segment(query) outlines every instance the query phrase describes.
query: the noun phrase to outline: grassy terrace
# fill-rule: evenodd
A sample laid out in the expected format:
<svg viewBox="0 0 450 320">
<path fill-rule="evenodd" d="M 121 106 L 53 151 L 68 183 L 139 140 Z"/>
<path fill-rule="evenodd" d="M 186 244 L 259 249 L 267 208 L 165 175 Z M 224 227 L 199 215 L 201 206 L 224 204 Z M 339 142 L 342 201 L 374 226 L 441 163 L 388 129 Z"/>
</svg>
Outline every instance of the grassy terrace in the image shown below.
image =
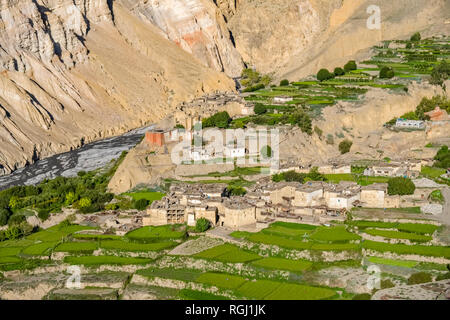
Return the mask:
<svg viewBox="0 0 450 320">
<path fill-rule="evenodd" d="M 362 101 L 366 92 L 372 88 L 379 88 L 396 92 L 406 91 L 409 84 L 413 81 L 420 81 L 431 74 L 434 66 L 443 60 L 450 61 L 449 39 L 431 39 L 422 40 L 416 43 L 410 49 L 404 48 L 409 41 L 393 41 L 399 44 L 399 48 L 389 48 L 390 41 L 386 41 L 382 45 L 373 48 L 375 54 L 370 60 L 361 62 L 355 70 L 350 70 L 329 80 L 320 81 L 311 77 L 294 82 L 287 85 L 275 85 L 258 89 L 248 94 L 244 99 L 266 106 L 266 112 L 258 115 L 236 119 L 231 124 L 235 127 L 240 127 L 249 123 L 272 125 L 286 122 L 286 116 L 291 114 L 300 109 L 306 111 L 312 118 L 320 116 L 322 109 L 339 101 Z M 379 78 L 380 70 L 385 67 L 392 68 L 395 76 L 390 79 L 383 79 Z M 292 101 L 274 105 L 273 98 L 278 96 L 286 96 L 291 97 Z"/>
<path fill-rule="evenodd" d="M 107 235 L 91 235 L 76 233 L 82 231 L 96 231 L 89 228 L 65 223 L 20 239 L 0 242 L 0 271 L 25 270 L 47 265 L 57 265 L 63 263 L 69 265 L 83 265 L 94 270 L 102 266 L 121 266 L 134 265 L 137 269 L 136 274 L 146 277 L 151 281 L 156 278 L 178 281 L 187 285 L 179 289 L 166 287 L 160 283 L 145 285 L 145 290 L 161 298 L 184 299 L 224 299 L 230 295 L 238 298 L 257 299 L 329 299 L 345 298 L 353 295 L 345 293 L 339 296 L 335 289 L 318 286 L 307 281 L 309 274 L 331 267 L 348 268 L 361 268 L 362 249 L 370 249 L 381 254 L 384 252 L 450 258 L 450 247 L 430 245 L 394 245 L 383 242 L 363 241 L 355 231 L 358 226 L 358 232 L 376 232 L 386 237 L 403 239 L 404 238 L 427 242 L 438 227 L 431 224 L 393 223 L 374 221 L 351 221 L 331 227 L 291 223 L 277 222 L 257 233 L 241 232 L 233 232 L 234 237 L 243 239 L 244 244 L 243 248 L 226 242 L 192 255 L 179 257 L 168 255 L 169 250 L 186 239 L 186 227 L 182 225 L 139 228 L 122 237 Z M 371 263 L 388 265 L 420 270 L 446 270 L 442 265 L 426 264 L 405 259 L 399 260 L 370 256 L 366 260 Z M 324 262 L 319 253 L 324 251 L 359 253 L 346 260 L 331 262 Z M 312 260 L 300 259 L 288 254 L 291 250 L 310 250 L 313 256 Z M 51 259 L 53 253 L 62 252 L 66 255 L 62 261 Z M 196 283 L 202 286 L 194 290 L 188 283 Z M 43 256 L 50 257 L 49 261 L 36 259 Z M 261 248 L 259 244 L 269 244 L 274 246 Z M 93 251 L 103 249 L 94 256 Z M 284 250 L 281 255 L 277 247 Z M 210 291 L 214 287 L 219 290 Z"/>
<path fill-rule="evenodd" d="M 348 231 L 345 226 L 325 227 L 318 227 L 302 224 L 277 222 L 257 233 L 239 232 L 233 232 L 231 236 L 245 239 L 251 242 L 278 246 L 285 249 L 304 250 L 331 251 L 359 250 L 359 244 L 352 242 L 361 240 L 361 237 Z"/>
</svg>

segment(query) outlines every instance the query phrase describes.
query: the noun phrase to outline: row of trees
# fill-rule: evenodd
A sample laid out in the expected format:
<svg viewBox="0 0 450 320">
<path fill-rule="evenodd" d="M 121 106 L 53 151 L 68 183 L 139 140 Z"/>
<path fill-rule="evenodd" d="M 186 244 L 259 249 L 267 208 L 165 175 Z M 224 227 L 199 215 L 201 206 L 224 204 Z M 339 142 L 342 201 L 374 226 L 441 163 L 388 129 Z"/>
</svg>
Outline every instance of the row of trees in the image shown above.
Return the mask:
<svg viewBox="0 0 450 320">
<path fill-rule="evenodd" d="M 322 174 L 318 172 L 318 169 L 319 168 L 315 167 L 311 169 L 309 173 L 299 173 L 295 171 L 289 171 L 273 175 L 272 177 L 272 181 L 277 182 L 285 181 L 290 182 L 295 182 L 304 183 L 308 181 L 327 181 L 326 177 Z"/>
<path fill-rule="evenodd" d="M 54 179 L 42 181 L 38 186 L 18 186 L 7 189 L 0 192 L 0 225 L 7 225 L 12 226 L 21 224 L 26 219 L 23 213 L 25 209 L 37 210 L 40 219 L 45 221 L 51 212 L 60 212 L 62 208 L 71 206 L 79 210 L 84 213 L 101 211 L 105 208 L 105 204 L 111 201 L 115 196 L 111 193 L 107 192 L 107 184 L 122 160 L 123 160 L 127 152 L 124 152 L 118 160 L 112 162 L 108 170 L 101 173 L 80 171 L 77 176 L 69 178 L 65 177 L 58 177 Z"/>
<path fill-rule="evenodd" d="M 350 60 L 343 68 L 338 67 L 334 69 L 334 72 L 331 72 L 327 69 L 321 69 L 317 74 L 317 79 L 322 82 L 323 81 L 329 80 L 334 78 L 337 76 L 341 76 L 353 70 L 357 70 L 357 65 L 355 61 L 354 60 Z"/>
</svg>

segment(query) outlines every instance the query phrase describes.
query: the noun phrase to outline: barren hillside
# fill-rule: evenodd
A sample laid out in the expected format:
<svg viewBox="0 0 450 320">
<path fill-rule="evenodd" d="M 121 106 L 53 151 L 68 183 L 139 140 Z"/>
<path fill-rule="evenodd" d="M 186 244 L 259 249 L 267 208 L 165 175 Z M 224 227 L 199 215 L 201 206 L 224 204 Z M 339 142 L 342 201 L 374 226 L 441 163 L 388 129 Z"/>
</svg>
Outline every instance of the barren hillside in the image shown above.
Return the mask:
<svg viewBox="0 0 450 320">
<path fill-rule="evenodd" d="M 176 104 L 213 90 L 232 90 L 235 84 L 224 75 L 205 67 L 197 60 L 174 44 L 162 37 L 154 26 L 139 19 L 122 6 L 121 1 L 93 0 L 72 1 L 68 0 L 35 1 L 29 0 L 11 0 L 1 2 L 0 57 L 0 174 L 9 172 L 37 158 L 69 150 L 92 140 L 121 133 L 149 122 L 153 122 L 168 113 Z"/>
<path fill-rule="evenodd" d="M 450 2 L 446 0 L 401 0 L 397 1 L 339 0 L 202 0 L 2 0 L 0 6 L 0 144 L 0 174 L 7 173 L 36 159 L 75 148 L 86 142 L 120 133 L 158 119 L 169 113 L 176 104 L 212 90 L 232 90 L 234 86 L 230 78 L 239 75 L 244 65 L 253 66 L 264 73 L 274 73 L 276 78 L 286 77 L 294 81 L 323 67 L 335 67 L 352 58 L 365 55 L 368 48 L 385 39 L 409 37 L 413 32 L 420 31 L 425 35 L 448 32 Z M 370 30 L 365 26 L 369 15 L 366 11 L 370 4 L 377 4 L 381 10 L 381 30 Z"/>
</svg>

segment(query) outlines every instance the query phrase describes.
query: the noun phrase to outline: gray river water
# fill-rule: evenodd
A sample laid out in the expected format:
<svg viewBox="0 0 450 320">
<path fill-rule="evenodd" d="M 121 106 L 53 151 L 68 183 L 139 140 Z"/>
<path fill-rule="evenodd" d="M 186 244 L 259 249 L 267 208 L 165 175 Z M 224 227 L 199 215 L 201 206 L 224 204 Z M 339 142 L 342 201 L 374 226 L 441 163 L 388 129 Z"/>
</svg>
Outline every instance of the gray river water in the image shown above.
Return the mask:
<svg viewBox="0 0 450 320">
<path fill-rule="evenodd" d="M 91 171 L 103 167 L 113 159 L 118 158 L 123 151 L 127 151 L 134 147 L 141 139 L 145 133 L 151 126 L 140 128 L 129 132 L 120 136 L 110 138 L 88 144 L 78 149 L 39 160 L 34 163 L 23 168 L 19 169 L 8 175 L 0 176 L 0 190 L 19 185 L 33 185 L 37 184 L 45 179 L 51 179 L 59 176 L 70 177 L 74 176 L 80 171 Z"/>
</svg>

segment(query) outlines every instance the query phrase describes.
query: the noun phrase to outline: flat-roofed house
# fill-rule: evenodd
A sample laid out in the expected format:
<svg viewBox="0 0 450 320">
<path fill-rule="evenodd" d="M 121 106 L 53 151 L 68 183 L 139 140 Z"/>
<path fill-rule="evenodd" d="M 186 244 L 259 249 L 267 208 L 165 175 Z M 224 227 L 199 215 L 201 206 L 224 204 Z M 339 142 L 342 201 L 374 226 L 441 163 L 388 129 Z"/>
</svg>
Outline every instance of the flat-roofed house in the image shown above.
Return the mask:
<svg viewBox="0 0 450 320">
<path fill-rule="evenodd" d="M 425 127 L 425 123 L 424 121 L 416 120 L 411 120 L 399 118 L 396 122 L 395 127 L 400 128 L 420 129 L 424 129 Z"/>
<path fill-rule="evenodd" d="M 247 203 L 240 198 L 236 199 L 232 198 L 224 202 L 224 211 L 223 220 L 221 221 L 221 225 L 229 228 L 237 230 L 242 227 L 248 226 L 256 223 L 256 208 L 254 205 Z"/>
<path fill-rule="evenodd" d="M 292 198 L 292 200 L 295 196 L 295 188 L 297 187 L 298 183 L 294 182 L 280 182 L 266 188 L 266 189 L 269 193 L 269 198 L 271 203 L 276 204 L 284 204 L 287 198 Z"/>
<path fill-rule="evenodd" d="M 188 223 L 194 221 L 193 222 L 195 226 L 195 222 L 199 219 L 204 218 L 210 221 L 210 222 L 213 226 L 217 225 L 218 221 L 218 208 L 207 205 L 199 205 L 197 206 L 191 206 L 187 207 Z"/>
<path fill-rule="evenodd" d="M 366 186 L 361 187 L 361 195 L 360 200 L 364 205 L 364 207 L 377 208 L 384 208 L 385 202 L 385 197 L 387 193 L 387 189 L 388 187 L 387 183 L 377 183 Z"/>
<path fill-rule="evenodd" d="M 322 204 L 323 194 L 323 184 L 320 182 L 308 182 L 304 184 L 299 186 L 295 190 L 295 197 L 293 203 L 294 206 L 300 207 L 313 206 L 317 206 Z"/>
</svg>

